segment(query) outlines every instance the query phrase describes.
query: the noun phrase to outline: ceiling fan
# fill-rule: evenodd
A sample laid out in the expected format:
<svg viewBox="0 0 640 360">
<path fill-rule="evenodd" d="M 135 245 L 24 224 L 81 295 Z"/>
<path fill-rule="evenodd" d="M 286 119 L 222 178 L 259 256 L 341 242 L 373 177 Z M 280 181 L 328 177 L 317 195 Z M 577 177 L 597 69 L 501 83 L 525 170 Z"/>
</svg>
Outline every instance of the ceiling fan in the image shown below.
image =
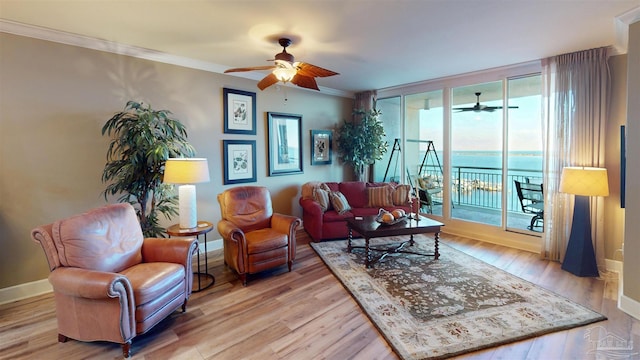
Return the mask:
<svg viewBox="0 0 640 360">
<path fill-rule="evenodd" d="M 339 73 L 304 62 L 295 62 L 294 56 L 286 51 L 286 48 L 291 45 L 291 40 L 287 38 L 280 38 L 278 42 L 283 47 L 283 51 L 275 55 L 275 59 L 270 61 L 275 61 L 274 65 L 227 69 L 224 73 L 262 70 L 273 70 L 270 74 L 258 82 L 257 86 L 262 90 L 280 81 L 284 82 L 288 82 L 304 88 L 319 90 L 315 77 L 326 77 L 336 75 Z"/>
<path fill-rule="evenodd" d="M 452 110 L 458 110 L 458 112 L 472 111 L 477 112 L 485 111 L 488 112 L 492 112 L 498 109 L 502 109 L 504 107 L 500 106 L 491 106 L 481 105 L 479 99 L 481 92 L 476 92 L 475 94 L 477 98 L 477 100 L 476 104 L 472 107 L 465 107 L 455 108 Z M 512 109 L 516 109 L 519 107 L 517 106 L 510 106 L 507 108 Z"/>
</svg>

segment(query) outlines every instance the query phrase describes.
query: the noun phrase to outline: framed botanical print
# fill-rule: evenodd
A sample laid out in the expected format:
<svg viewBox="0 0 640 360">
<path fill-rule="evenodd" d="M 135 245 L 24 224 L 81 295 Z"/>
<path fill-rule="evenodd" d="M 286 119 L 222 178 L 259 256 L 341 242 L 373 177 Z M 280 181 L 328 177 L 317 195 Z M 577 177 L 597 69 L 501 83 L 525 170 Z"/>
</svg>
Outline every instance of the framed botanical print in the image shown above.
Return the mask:
<svg viewBox="0 0 640 360">
<path fill-rule="evenodd" d="M 332 131 L 328 130 L 311 130 L 311 165 L 323 165 L 332 163 Z"/>
<path fill-rule="evenodd" d="M 224 133 L 237 134 L 256 135 L 256 94 L 251 92 L 231 89 L 227 88 L 223 88 L 224 110 Z"/>
<path fill-rule="evenodd" d="M 223 166 L 224 178 L 223 185 L 241 183 L 256 182 L 256 140 L 223 140 Z"/>
<path fill-rule="evenodd" d="M 268 145 L 269 167 L 269 176 L 294 174 L 303 172 L 301 129 L 302 115 L 268 112 Z"/>
</svg>

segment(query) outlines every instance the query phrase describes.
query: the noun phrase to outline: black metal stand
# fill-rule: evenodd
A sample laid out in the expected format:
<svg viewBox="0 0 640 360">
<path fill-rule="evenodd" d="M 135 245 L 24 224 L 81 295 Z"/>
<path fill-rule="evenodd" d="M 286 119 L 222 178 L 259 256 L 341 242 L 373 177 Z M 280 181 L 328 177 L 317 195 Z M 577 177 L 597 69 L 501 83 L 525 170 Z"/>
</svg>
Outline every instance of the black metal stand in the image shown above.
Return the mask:
<svg viewBox="0 0 640 360">
<path fill-rule="evenodd" d="M 207 241 L 207 233 L 213 229 L 213 224 L 206 221 L 198 221 L 196 228 L 184 229 L 180 228 L 179 224 L 172 225 L 167 230 L 167 234 L 170 236 L 194 236 L 199 240 L 199 235 L 204 235 L 204 253 L 205 267 L 204 272 L 201 271 L 200 256 L 200 248 L 198 245 L 197 260 L 197 265 L 198 269 L 197 272 L 193 272 L 193 275 L 197 276 L 198 288 L 191 291 L 194 292 L 198 292 L 208 288 L 215 283 L 215 277 L 207 272 L 208 268 Z M 202 279 L 203 277 L 210 281 L 203 286 Z"/>
</svg>

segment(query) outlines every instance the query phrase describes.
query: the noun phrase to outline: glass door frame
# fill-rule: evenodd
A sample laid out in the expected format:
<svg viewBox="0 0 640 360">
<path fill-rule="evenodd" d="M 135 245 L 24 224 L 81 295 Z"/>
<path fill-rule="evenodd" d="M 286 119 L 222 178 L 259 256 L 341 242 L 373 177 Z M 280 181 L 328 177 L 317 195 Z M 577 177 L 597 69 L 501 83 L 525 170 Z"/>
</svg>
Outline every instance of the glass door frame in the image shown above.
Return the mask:
<svg viewBox="0 0 640 360">
<path fill-rule="evenodd" d="M 445 185 L 443 191 L 443 214 L 439 219 L 447 225 L 444 230 L 451 233 L 478 238 L 498 243 L 504 243 L 510 246 L 532 251 L 538 251 L 540 243 L 538 237 L 507 231 L 506 211 L 502 210 L 502 226 L 498 227 L 461 220 L 451 218 L 451 132 L 452 104 L 451 93 L 453 88 L 487 82 L 503 81 L 503 88 L 507 86 L 509 78 L 520 77 L 542 72 L 539 60 L 527 63 L 444 78 L 377 90 L 378 99 L 400 96 L 400 111 L 403 123 L 405 119 L 405 96 L 417 93 L 441 90 L 443 95 L 443 107 L 448 110 L 443 110 L 443 138 L 445 142 L 442 147 L 443 153 L 443 169 L 445 181 L 449 181 L 449 186 Z M 402 130 L 402 145 L 404 149 L 406 136 L 404 124 Z M 508 92 L 503 90 L 503 104 L 507 104 L 508 98 Z M 503 126 L 503 142 L 507 141 L 506 126 Z M 507 178 L 503 170 L 502 184 L 504 189 Z M 503 147 L 503 165 L 507 160 L 507 154 Z M 502 198 L 502 208 L 506 209 L 506 197 Z M 503 121 L 508 121 L 507 114 L 504 114 Z M 506 105 L 503 109 L 503 113 L 507 111 Z M 401 178 L 405 181 L 405 173 Z"/>
</svg>

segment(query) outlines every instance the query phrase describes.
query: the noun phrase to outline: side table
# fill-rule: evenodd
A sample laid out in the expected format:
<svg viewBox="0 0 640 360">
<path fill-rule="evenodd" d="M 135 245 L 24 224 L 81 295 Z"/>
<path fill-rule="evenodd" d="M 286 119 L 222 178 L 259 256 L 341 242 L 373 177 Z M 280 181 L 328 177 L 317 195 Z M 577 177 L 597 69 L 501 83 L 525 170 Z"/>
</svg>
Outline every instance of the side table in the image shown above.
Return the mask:
<svg viewBox="0 0 640 360">
<path fill-rule="evenodd" d="M 178 236 L 182 237 L 195 236 L 199 240 L 199 235 L 204 235 L 204 253 L 205 267 L 204 272 L 201 271 L 200 266 L 200 247 L 198 247 L 197 260 L 198 266 L 198 270 L 199 271 L 192 273 L 198 277 L 198 290 L 191 290 L 194 292 L 198 292 L 207 288 L 213 285 L 215 281 L 214 275 L 208 273 L 207 244 L 207 233 L 213 229 L 213 224 L 206 221 L 198 221 L 196 227 L 187 229 L 182 229 L 179 224 L 175 224 L 169 227 L 166 231 L 169 236 Z M 203 277 L 208 278 L 211 282 L 202 287 L 201 278 Z"/>
</svg>

